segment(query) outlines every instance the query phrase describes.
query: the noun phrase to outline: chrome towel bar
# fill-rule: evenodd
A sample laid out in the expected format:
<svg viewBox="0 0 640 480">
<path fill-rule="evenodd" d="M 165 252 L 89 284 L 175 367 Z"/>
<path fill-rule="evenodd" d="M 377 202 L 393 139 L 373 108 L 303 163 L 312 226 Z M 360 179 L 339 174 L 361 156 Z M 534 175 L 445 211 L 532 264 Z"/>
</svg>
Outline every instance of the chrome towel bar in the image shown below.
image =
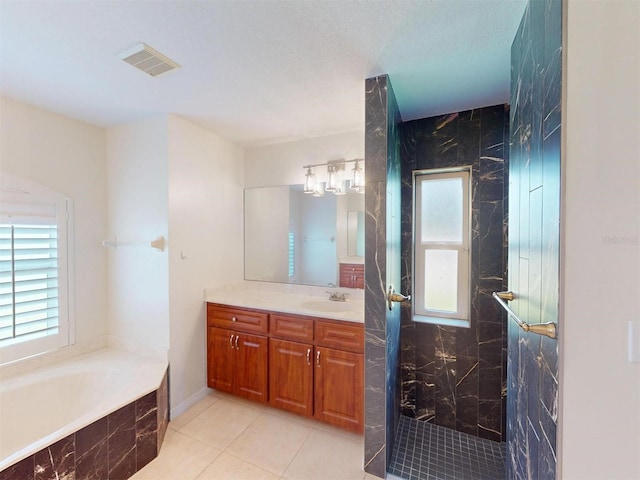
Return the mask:
<svg viewBox="0 0 640 480">
<path fill-rule="evenodd" d="M 523 330 L 556 339 L 557 337 L 556 324 L 554 323 L 529 324 L 521 320 L 509 306 L 506 302 L 515 299 L 513 292 L 507 291 L 502 292 L 493 292 L 492 296 L 507 312 L 507 313 L 513 317 L 516 322 Z"/>
</svg>

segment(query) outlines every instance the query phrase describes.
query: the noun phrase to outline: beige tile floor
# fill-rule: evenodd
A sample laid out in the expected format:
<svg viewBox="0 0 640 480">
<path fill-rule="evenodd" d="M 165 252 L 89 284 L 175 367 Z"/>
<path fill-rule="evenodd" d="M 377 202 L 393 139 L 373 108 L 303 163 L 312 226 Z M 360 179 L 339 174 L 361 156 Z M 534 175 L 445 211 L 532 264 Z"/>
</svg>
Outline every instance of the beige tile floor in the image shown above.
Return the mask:
<svg viewBox="0 0 640 480">
<path fill-rule="evenodd" d="M 363 437 L 279 410 L 250 402 L 215 391 L 170 423 L 161 451 L 157 458 L 131 478 L 135 480 L 212 480 L 375 480 L 379 478 L 363 472 Z"/>
</svg>

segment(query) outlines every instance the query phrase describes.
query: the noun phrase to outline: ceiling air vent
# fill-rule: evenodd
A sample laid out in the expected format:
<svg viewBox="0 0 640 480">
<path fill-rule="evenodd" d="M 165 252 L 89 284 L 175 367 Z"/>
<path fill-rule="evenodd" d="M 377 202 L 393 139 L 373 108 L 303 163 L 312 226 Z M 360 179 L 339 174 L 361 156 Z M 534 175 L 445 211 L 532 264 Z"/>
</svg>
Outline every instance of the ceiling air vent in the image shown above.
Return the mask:
<svg viewBox="0 0 640 480">
<path fill-rule="evenodd" d="M 121 59 L 142 71 L 154 77 L 180 67 L 181 66 L 164 55 L 144 43 L 139 43 L 138 45 L 118 55 Z"/>
</svg>

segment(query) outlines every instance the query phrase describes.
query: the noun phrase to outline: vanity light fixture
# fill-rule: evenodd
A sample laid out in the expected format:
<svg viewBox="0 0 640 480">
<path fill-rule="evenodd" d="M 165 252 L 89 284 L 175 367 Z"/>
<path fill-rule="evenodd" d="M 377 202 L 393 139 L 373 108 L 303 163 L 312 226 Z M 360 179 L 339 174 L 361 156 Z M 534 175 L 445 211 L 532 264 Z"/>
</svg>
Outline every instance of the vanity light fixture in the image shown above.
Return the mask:
<svg viewBox="0 0 640 480">
<path fill-rule="evenodd" d="M 337 195 L 342 195 L 346 194 L 348 188 L 359 193 L 364 193 L 364 172 L 360 162 L 364 163 L 364 159 L 341 160 L 333 160 L 323 164 L 307 165 L 303 167 L 308 171 L 305 175 L 304 187 L 303 191 L 314 196 L 323 196 L 325 192 L 331 192 Z M 319 167 L 327 167 L 326 182 L 321 181 L 324 177 L 316 177 L 313 169 Z M 345 177 L 346 163 L 355 163 L 351 174 L 348 179 Z"/>
</svg>

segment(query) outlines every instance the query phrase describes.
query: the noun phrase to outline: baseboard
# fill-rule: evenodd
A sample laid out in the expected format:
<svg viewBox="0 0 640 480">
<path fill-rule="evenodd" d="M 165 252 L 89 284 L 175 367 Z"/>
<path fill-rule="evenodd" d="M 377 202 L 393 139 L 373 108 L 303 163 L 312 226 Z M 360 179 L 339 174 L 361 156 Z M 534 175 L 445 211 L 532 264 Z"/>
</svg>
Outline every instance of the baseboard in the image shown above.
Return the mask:
<svg viewBox="0 0 640 480">
<path fill-rule="evenodd" d="M 203 387 L 203 388 L 194 394 L 177 405 L 171 407 L 170 412 L 170 418 L 175 419 L 194 405 L 211 393 L 213 390 L 207 387 Z"/>
</svg>

